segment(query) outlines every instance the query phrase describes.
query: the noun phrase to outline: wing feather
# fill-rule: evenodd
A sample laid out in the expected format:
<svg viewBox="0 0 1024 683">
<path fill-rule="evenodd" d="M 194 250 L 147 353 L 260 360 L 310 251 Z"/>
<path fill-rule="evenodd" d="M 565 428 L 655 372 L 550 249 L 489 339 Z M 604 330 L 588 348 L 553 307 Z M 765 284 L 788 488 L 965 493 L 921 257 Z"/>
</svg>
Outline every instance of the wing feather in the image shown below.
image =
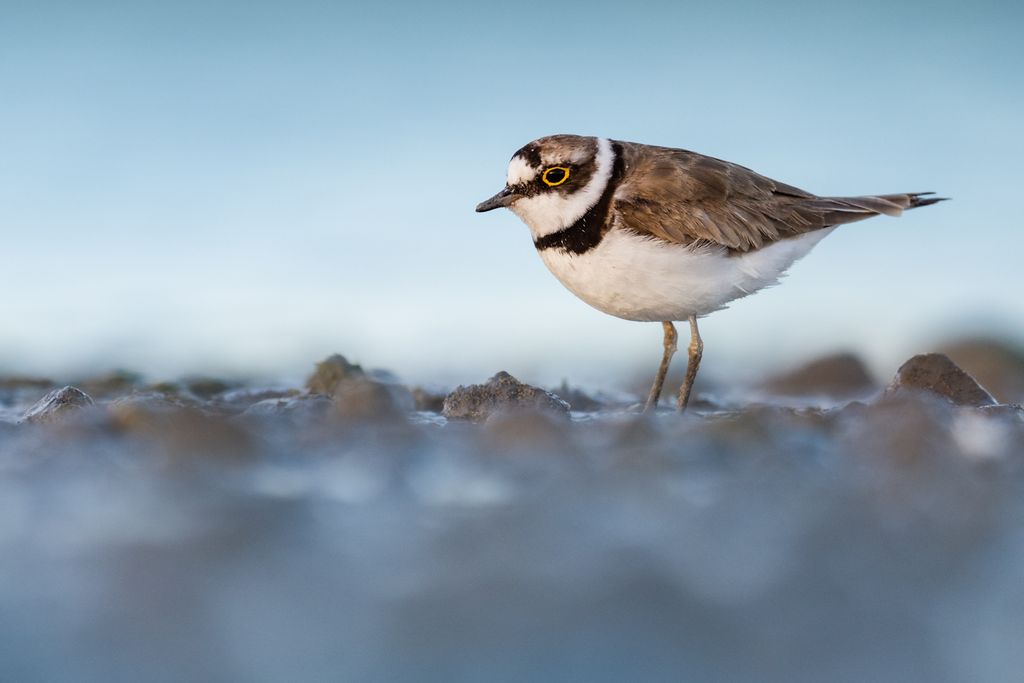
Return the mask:
<svg viewBox="0 0 1024 683">
<path fill-rule="evenodd" d="M 803 190 L 768 178 L 742 166 L 685 150 L 620 142 L 625 164 L 625 174 L 614 196 L 613 213 L 617 226 L 642 234 L 679 244 L 711 243 L 739 253 L 754 250 L 776 241 L 826 227 L 860 220 L 881 214 L 897 216 L 905 209 L 926 205 L 942 200 L 917 193 L 854 197 L 819 197 Z"/>
</svg>

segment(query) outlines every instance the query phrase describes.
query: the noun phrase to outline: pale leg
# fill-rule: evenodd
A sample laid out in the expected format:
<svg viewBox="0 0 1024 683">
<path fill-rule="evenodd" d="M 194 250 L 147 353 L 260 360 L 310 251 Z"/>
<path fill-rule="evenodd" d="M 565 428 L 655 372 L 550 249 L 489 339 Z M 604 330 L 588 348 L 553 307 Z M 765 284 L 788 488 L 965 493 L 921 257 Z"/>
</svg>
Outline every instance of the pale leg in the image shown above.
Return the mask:
<svg viewBox="0 0 1024 683">
<path fill-rule="evenodd" d="M 685 411 L 690 397 L 692 388 L 697 374 L 703 351 L 703 344 L 698 329 L 696 316 L 690 316 L 689 321 L 691 333 L 691 342 L 688 348 L 688 363 L 684 382 L 679 393 L 677 405 L 679 412 Z"/>
<path fill-rule="evenodd" d="M 673 324 L 668 321 L 663 322 L 664 338 L 663 342 L 664 346 L 663 357 L 654 382 L 644 408 L 644 412 L 656 407 L 658 402 L 669 367 L 672 358 L 677 349 L 677 333 Z"/>
</svg>

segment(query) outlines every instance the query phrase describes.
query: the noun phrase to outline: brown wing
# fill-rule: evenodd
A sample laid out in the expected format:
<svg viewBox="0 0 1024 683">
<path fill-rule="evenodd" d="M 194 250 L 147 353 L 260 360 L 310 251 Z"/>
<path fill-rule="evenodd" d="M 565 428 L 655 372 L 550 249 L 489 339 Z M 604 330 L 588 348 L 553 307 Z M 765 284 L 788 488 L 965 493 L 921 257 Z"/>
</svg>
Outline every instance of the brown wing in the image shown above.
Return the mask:
<svg viewBox="0 0 1024 683">
<path fill-rule="evenodd" d="M 623 178 L 614 195 L 614 211 L 618 226 L 679 244 L 712 243 L 740 253 L 754 250 L 781 239 L 823 228 L 883 214 L 897 216 L 905 209 L 942 201 L 937 198 L 924 198 L 921 193 L 855 197 L 820 197 L 758 174 L 747 168 L 718 159 L 683 150 L 620 142 L 625 166 Z"/>
</svg>

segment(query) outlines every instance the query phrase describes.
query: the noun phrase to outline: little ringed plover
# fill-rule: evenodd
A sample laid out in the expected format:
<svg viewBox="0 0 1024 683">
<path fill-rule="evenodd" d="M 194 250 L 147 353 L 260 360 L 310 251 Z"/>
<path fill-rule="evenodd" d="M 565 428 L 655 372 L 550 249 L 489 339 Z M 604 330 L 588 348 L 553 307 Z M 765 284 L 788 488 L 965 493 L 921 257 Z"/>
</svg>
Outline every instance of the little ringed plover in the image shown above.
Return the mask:
<svg viewBox="0 0 1024 683">
<path fill-rule="evenodd" d="M 696 319 L 725 307 L 728 303 L 776 283 L 781 275 L 838 225 L 880 215 L 898 216 L 905 210 L 943 201 L 927 192 L 848 197 L 822 197 L 766 177 L 739 165 L 686 150 L 576 135 L 553 135 L 530 142 L 511 156 L 505 188 L 476 207 L 479 213 L 507 206 L 529 227 L 538 254 L 552 273 L 574 294 L 598 310 L 627 320 L 662 322 L 664 353 L 644 410 L 656 406 L 678 340 L 673 321 L 689 321 L 691 336 L 687 372 L 676 403 L 680 411 L 686 408 L 703 350 Z"/>
</svg>

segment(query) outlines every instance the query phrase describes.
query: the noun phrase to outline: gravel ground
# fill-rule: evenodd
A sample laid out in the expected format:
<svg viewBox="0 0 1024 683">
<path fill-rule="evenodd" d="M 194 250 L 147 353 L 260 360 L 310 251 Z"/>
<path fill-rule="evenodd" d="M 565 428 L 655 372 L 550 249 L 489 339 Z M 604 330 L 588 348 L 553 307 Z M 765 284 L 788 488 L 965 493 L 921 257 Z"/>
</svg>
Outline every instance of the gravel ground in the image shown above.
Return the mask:
<svg viewBox="0 0 1024 683">
<path fill-rule="evenodd" d="M 63 387 L 43 380 L 0 377 L 0 680 L 5 681 L 902 681 L 1010 681 L 1024 669 L 1024 410 L 995 399 L 943 355 L 909 360 L 886 388 L 873 386 L 847 354 L 769 381 L 746 402 L 725 403 L 705 394 L 684 417 L 667 410 L 643 417 L 629 403 L 562 386 L 554 394 L 504 375 L 445 395 L 403 385 L 336 356 L 321 362 L 305 387 L 252 387 L 208 377 L 150 386 L 139 375 L 120 373 Z M 781 396 L 801 392 L 800 408 Z"/>
</svg>

